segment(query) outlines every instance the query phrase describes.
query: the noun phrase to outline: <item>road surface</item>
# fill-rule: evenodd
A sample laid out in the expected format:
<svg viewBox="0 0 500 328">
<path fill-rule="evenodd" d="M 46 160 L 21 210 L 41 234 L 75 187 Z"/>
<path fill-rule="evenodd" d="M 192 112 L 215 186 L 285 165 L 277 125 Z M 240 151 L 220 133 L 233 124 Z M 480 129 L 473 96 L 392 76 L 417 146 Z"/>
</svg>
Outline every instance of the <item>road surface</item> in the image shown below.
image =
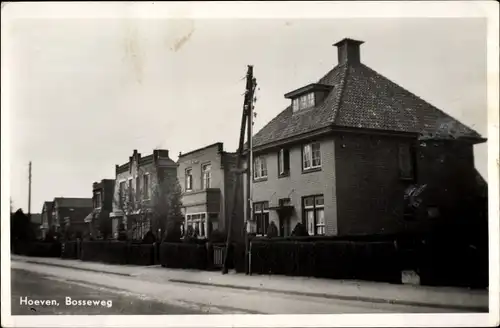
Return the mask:
<svg viewBox="0 0 500 328">
<path fill-rule="evenodd" d="M 356 301 L 347 301 L 308 296 L 300 296 L 258 291 L 242 290 L 211 286 L 202 286 L 173 282 L 150 281 L 136 277 L 96 272 L 83 271 L 77 269 L 30 263 L 12 260 L 11 265 L 12 271 L 12 308 L 13 314 L 39 314 L 329 314 L 352 313 L 421 313 L 466 312 L 457 310 L 445 310 L 437 308 Z M 112 301 L 112 307 L 97 305 L 88 306 L 72 305 L 66 306 L 66 297 L 70 297 L 73 301 L 82 300 Z M 30 305 L 20 304 L 25 298 L 43 300 L 56 300 L 60 306 L 52 305 L 37 307 L 32 311 Z"/>
</svg>

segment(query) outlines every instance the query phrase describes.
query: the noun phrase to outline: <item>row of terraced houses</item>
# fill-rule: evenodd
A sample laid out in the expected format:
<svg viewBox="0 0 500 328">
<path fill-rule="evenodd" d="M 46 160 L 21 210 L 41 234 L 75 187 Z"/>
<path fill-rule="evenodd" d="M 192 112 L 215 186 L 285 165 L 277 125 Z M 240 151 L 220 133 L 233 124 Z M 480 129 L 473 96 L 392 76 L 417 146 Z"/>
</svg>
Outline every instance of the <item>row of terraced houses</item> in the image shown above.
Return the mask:
<svg viewBox="0 0 500 328">
<path fill-rule="evenodd" d="M 487 141 L 475 131 L 362 63 L 360 52 L 362 41 L 344 39 L 334 45 L 338 48 L 338 64 L 313 83 L 307 83 L 284 95 L 290 104 L 253 136 L 254 165 L 253 169 L 252 216 L 248 229 L 258 235 L 266 235 L 270 221 L 275 223 L 281 236 L 289 236 L 298 222 L 304 224 L 310 235 L 341 235 L 395 233 L 430 229 L 438 222 L 463 215 L 478 198 L 485 195 L 485 184 L 474 166 L 473 145 Z M 237 213 L 232 224 L 234 237 L 243 236 L 245 216 L 249 203 L 245 194 L 245 174 L 236 174 L 237 153 L 225 151 L 221 142 L 180 154 L 177 161 L 172 160 L 168 150 L 155 150 L 149 156 L 143 156 L 135 150 L 125 163 L 117 165 L 115 179 L 106 179 L 92 184 L 92 199 L 58 198 L 44 204 L 42 212 L 42 230 L 61 229 L 88 230 L 95 235 L 99 235 L 99 222 L 112 221 L 112 238 L 117 238 L 120 225 L 127 225 L 129 218 L 151 210 L 154 188 L 165 181 L 179 181 L 182 189 L 183 228 L 195 227 L 200 236 L 208 236 L 215 230 L 225 231 L 229 222 L 233 187 L 237 179 L 242 179 L 243 186 L 237 196 Z M 125 193 L 130 200 L 135 197 L 144 205 L 134 210 L 126 209 L 120 196 Z M 140 238 L 150 229 L 147 224 L 133 238 Z"/>
</svg>

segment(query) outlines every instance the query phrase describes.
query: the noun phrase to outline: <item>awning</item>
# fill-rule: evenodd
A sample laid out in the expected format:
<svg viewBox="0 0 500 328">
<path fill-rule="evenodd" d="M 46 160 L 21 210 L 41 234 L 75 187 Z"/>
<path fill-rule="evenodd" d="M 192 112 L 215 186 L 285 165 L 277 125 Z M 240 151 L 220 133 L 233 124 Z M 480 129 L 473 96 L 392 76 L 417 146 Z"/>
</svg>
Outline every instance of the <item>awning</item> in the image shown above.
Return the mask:
<svg viewBox="0 0 500 328">
<path fill-rule="evenodd" d="M 269 207 L 270 210 L 274 210 L 280 215 L 291 215 L 293 211 L 294 207 L 293 205 L 281 205 L 277 206 L 273 206 Z"/>
<path fill-rule="evenodd" d="M 93 221 L 96 217 L 98 217 L 100 213 L 100 209 L 95 209 L 85 217 L 84 221 L 85 223 L 89 223 Z"/>
</svg>

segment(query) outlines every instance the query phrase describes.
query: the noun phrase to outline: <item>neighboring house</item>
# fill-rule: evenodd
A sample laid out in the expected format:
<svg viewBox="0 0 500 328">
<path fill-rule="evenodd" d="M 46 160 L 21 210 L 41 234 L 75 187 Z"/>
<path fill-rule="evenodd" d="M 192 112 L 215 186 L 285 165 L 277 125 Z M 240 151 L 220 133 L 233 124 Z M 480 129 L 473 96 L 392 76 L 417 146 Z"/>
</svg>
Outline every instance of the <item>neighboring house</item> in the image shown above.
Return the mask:
<svg viewBox="0 0 500 328">
<path fill-rule="evenodd" d="M 92 211 L 92 198 L 74 198 L 56 197 L 53 202 L 52 218 L 55 226 L 55 231 L 63 234 L 72 235 L 82 235 L 87 229 L 84 220 L 87 215 Z"/>
<path fill-rule="evenodd" d="M 42 237 L 42 218 L 41 214 L 37 213 L 31 213 L 30 216 L 30 223 L 34 233 L 36 239 L 41 239 Z"/>
<path fill-rule="evenodd" d="M 55 223 L 54 223 L 52 218 L 53 206 L 53 201 L 45 201 L 42 209 L 41 216 L 42 224 L 41 222 L 42 238 L 44 239 L 50 230 L 51 230 L 55 232 L 56 231 L 55 227 Z"/>
<path fill-rule="evenodd" d="M 174 183 L 177 178 L 177 165 L 169 156 L 168 150 L 157 149 L 153 151 L 153 154 L 143 157 L 135 150 L 127 163 L 120 165 L 116 165 L 116 180 L 113 199 L 113 211 L 110 216 L 112 219 L 112 230 L 114 238 L 117 238 L 119 232 L 122 228 L 132 234 L 128 237 L 135 239 L 141 239 L 148 231 L 151 227 L 151 220 L 156 207 L 160 206 L 157 195 L 161 194 L 161 188 L 163 184 Z M 156 230 L 155 233 L 162 233 Z"/>
<path fill-rule="evenodd" d="M 109 216 L 113 208 L 113 200 L 115 184 L 115 180 L 111 179 L 104 179 L 99 182 L 94 182 L 92 186 L 93 195 L 92 199 L 93 209 L 87 216 L 84 221 L 89 227 L 89 232 L 92 237 L 99 238 L 107 238 L 111 233 L 111 220 Z"/>
<path fill-rule="evenodd" d="M 267 124 L 253 138 L 254 163 L 252 232 L 264 235 L 271 220 L 279 227 L 280 235 L 289 235 L 298 222 L 305 224 L 310 235 L 338 235 L 391 233 L 429 229 L 439 217 L 454 218 L 467 203 L 470 194 L 474 192 L 475 176 L 473 145 L 487 141 L 475 131 L 360 62 L 360 46 L 363 42 L 350 39 L 344 39 L 334 45 L 338 48 L 338 64 L 315 83 L 305 85 L 286 94 L 291 104 Z"/>
<path fill-rule="evenodd" d="M 223 144 L 219 142 L 184 154 L 180 153 L 178 160 L 178 179 L 182 187 L 182 202 L 185 216 L 184 231 L 190 226 L 197 230 L 199 237 L 208 237 L 213 230 L 227 231 L 228 223 L 230 219 L 233 202 L 233 189 L 237 176 L 235 172 L 236 166 L 237 154 L 224 151 Z M 243 220 L 242 189 L 244 185 L 240 185 L 239 193 L 241 194 L 237 203 L 236 218 L 232 223 L 233 236 L 237 238 L 242 234 Z"/>
</svg>

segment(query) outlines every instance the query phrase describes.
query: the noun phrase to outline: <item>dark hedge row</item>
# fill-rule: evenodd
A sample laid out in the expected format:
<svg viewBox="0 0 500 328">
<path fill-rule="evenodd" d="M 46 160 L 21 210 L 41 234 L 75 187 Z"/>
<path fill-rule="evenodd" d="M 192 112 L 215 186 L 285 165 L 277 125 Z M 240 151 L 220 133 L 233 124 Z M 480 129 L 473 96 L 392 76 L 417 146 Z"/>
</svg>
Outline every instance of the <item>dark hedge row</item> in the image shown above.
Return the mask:
<svg viewBox="0 0 500 328">
<path fill-rule="evenodd" d="M 62 243 L 61 256 L 61 258 L 66 259 L 79 259 L 80 257 L 80 250 L 81 246 L 79 242 L 77 241 L 67 241 Z"/>
<path fill-rule="evenodd" d="M 61 244 L 58 242 L 29 241 L 18 241 L 12 243 L 12 251 L 14 254 L 27 256 L 38 257 L 61 257 Z"/>
<path fill-rule="evenodd" d="M 155 250 L 153 244 L 144 244 L 119 241 L 83 241 L 81 245 L 81 260 L 84 261 L 103 262 L 113 264 L 124 264 L 147 265 L 151 265 L 155 264 Z"/>
<path fill-rule="evenodd" d="M 170 268 L 196 269 L 205 270 L 212 266 L 209 262 L 208 251 L 206 244 L 186 243 L 162 243 L 160 246 L 160 262 L 162 266 Z"/>
<path fill-rule="evenodd" d="M 307 276 L 340 279 L 357 279 L 397 283 L 401 282 L 401 274 L 396 260 L 397 254 L 394 242 L 369 242 L 319 241 L 318 242 L 278 241 L 272 242 L 252 241 L 251 252 L 251 272 L 258 274 L 278 274 L 298 276 Z"/>
</svg>

